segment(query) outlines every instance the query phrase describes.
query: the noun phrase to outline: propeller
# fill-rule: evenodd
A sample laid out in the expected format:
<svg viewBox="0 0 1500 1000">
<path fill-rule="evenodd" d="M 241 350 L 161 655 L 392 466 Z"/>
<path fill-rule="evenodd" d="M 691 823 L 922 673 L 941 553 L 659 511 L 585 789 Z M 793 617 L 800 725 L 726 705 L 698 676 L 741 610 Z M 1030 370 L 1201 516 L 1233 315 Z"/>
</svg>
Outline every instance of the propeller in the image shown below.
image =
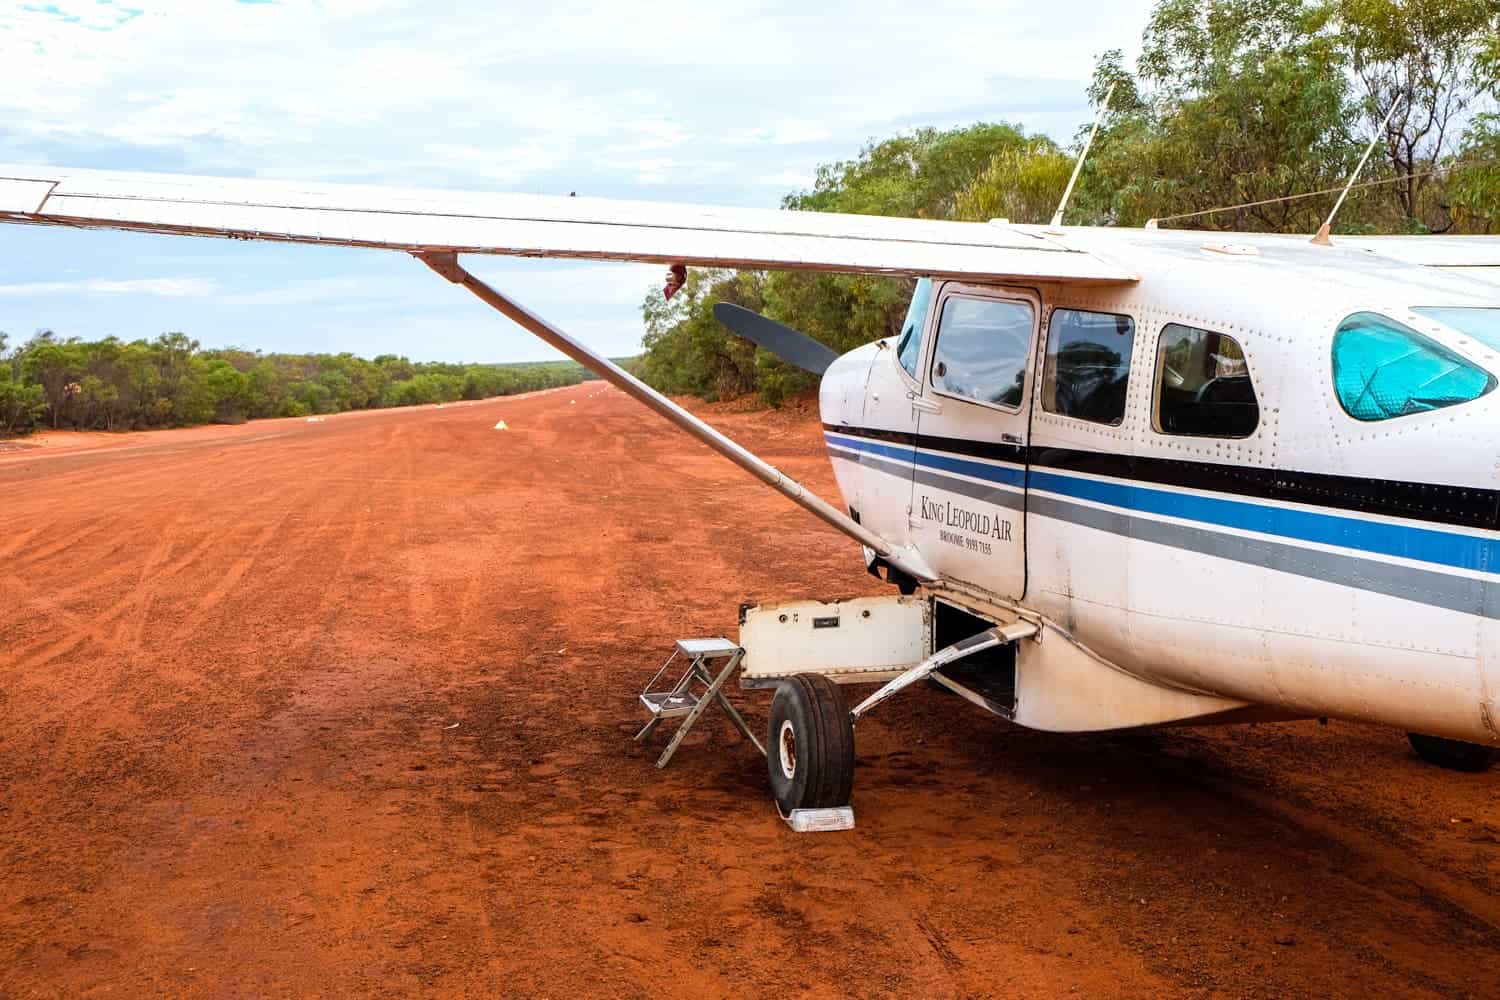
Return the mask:
<svg viewBox="0 0 1500 1000">
<path fill-rule="evenodd" d="M 794 366 L 820 377 L 837 358 L 837 354 L 831 349 L 798 330 L 767 318 L 755 312 L 736 305 L 721 302 L 716 304 L 713 310 L 715 318 L 732 331 Z"/>
</svg>

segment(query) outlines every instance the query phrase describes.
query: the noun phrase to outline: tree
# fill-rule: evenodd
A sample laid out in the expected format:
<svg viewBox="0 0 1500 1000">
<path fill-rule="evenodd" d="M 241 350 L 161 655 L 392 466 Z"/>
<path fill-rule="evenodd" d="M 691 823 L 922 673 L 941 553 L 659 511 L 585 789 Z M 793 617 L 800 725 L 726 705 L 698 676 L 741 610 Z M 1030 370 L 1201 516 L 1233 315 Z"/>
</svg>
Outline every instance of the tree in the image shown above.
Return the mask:
<svg viewBox="0 0 1500 1000">
<path fill-rule="evenodd" d="M 1426 220 L 1430 228 L 1449 229 L 1452 223 L 1439 204 L 1424 218 L 1423 192 L 1434 180 L 1428 174 L 1451 152 L 1456 130 L 1481 92 L 1494 86 L 1494 60 L 1500 52 L 1500 7 L 1492 0 L 1328 0 L 1325 10 L 1330 19 L 1331 37 L 1346 57 L 1365 94 L 1364 112 L 1375 129 L 1395 110 L 1382 138 L 1387 158 L 1399 181 L 1393 186 L 1405 219 L 1415 224 Z"/>
<path fill-rule="evenodd" d="M 1156 91 L 1155 99 L 1162 104 L 1174 103 L 1217 90 L 1227 78 L 1243 71 L 1267 54 L 1294 50 L 1317 32 L 1323 16 L 1303 0 L 1161 0 L 1153 10 L 1144 34 L 1138 76 Z M 1101 66 L 1113 64 L 1115 80 L 1128 76 L 1120 70 L 1117 49 L 1101 58 Z M 1094 100 L 1100 99 L 1096 81 Z"/>
<path fill-rule="evenodd" d="M 247 416 L 254 418 L 274 416 L 278 413 L 285 395 L 285 386 L 273 360 L 269 358 L 261 358 L 248 370 L 246 392 Z"/>
<path fill-rule="evenodd" d="M 1261 202 L 1266 204 L 1193 218 L 1195 227 L 1310 232 L 1321 222 L 1322 202 L 1274 200 L 1338 185 L 1358 158 L 1358 144 L 1350 126 L 1347 79 L 1337 46 L 1323 32 L 1327 17 L 1305 0 L 1163 0 L 1156 8 L 1146 30 L 1136 75 L 1125 69 L 1119 51 L 1107 52 L 1098 62 L 1090 95 L 1097 103 L 1112 83 L 1116 96 L 1081 186 L 1082 205 L 1097 205 L 1091 221 L 1138 226 L 1149 219 Z"/>
<path fill-rule="evenodd" d="M 215 358 L 204 362 L 197 380 L 202 400 L 200 414 L 206 413 L 208 421 L 238 423 L 247 419 L 250 379 L 226 360 Z"/>
<path fill-rule="evenodd" d="M 377 406 L 474 398 L 579 382 L 585 374 L 579 365 L 565 362 L 505 366 L 422 363 L 387 357 L 379 364 L 350 355 L 265 355 L 237 349 L 207 351 L 182 332 L 124 343 L 113 337 L 87 342 L 42 332 L 13 353 L 6 354 L 7 338 L 0 340 L 0 433 L 25 433 L 44 415 L 54 427 L 113 429 L 158 427 L 333 412 Z M 407 374 L 400 382 L 391 382 L 392 371 Z"/>
<path fill-rule="evenodd" d="M 1032 140 L 1019 128 L 1008 123 L 983 123 L 942 132 L 928 127 L 865 146 L 856 159 L 819 166 L 813 189 L 787 195 L 782 206 L 792 209 L 939 219 L 954 217 L 957 193 L 971 184 L 1000 150 L 1023 148 Z"/>
<path fill-rule="evenodd" d="M 0 331 L 0 435 L 24 434 L 33 429 L 45 413 L 46 405 L 40 386 L 26 384 L 20 381 L 19 360 L 7 353 L 8 337 Z"/>
<path fill-rule="evenodd" d="M 23 348 L 22 374 L 27 380 L 40 385 L 55 428 L 60 427 L 64 413 L 76 391 L 77 380 L 82 377 L 83 357 L 76 340 L 57 341 L 49 331 L 38 335 Z"/>
<path fill-rule="evenodd" d="M 956 197 L 956 214 L 959 218 L 975 221 L 1003 218 L 1016 223 L 1045 223 L 1049 221 L 1072 172 L 1074 161 L 1049 139 L 1037 136 L 1028 147 L 1003 150 L 997 153 L 986 168 Z M 1079 196 L 1072 204 L 1069 219 L 1097 213 L 1081 213 L 1079 203 L 1088 197 L 1080 191 Z"/>
<path fill-rule="evenodd" d="M 813 387 L 815 380 L 731 334 L 711 315 L 714 303 L 730 301 L 789 323 L 841 352 L 896 331 L 910 299 L 912 281 L 864 275 L 690 272 L 688 285 L 668 302 L 654 289 L 643 305 L 645 351 L 640 362 L 640 376 L 658 389 L 720 398 L 758 390 L 763 400 L 774 403 Z M 1008 123 L 982 123 L 952 130 L 922 129 L 866 145 L 855 159 L 822 165 L 812 188 L 787 195 L 783 206 L 795 210 L 831 211 L 944 219 L 960 217 L 960 198 L 1004 151 L 1025 152 L 1041 140 Z"/>
<path fill-rule="evenodd" d="M 729 333 L 712 315 L 712 306 L 719 301 L 731 301 L 758 309 L 763 276 L 751 271 L 738 276 L 728 272 L 709 270 L 689 271 L 687 284 L 669 301 L 655 288 L 643 304 L 644 333 L 642 341 L 645 348 L 640 377 L 668 393 L 690 393 L 713 399 L 741 394 L 753 390 L 755 347 Z"/>
<path fill-rule="evenodd" d="M 1456 227 L 1472 232 L 1495 232 L 1500 222 L 1500 114 L 1486 114 L 1478 117 L 1465 136 L 1465 148 L 1453 162 L 1452 178 L 1447 191 L 1449 213 Z"/>
</svg>

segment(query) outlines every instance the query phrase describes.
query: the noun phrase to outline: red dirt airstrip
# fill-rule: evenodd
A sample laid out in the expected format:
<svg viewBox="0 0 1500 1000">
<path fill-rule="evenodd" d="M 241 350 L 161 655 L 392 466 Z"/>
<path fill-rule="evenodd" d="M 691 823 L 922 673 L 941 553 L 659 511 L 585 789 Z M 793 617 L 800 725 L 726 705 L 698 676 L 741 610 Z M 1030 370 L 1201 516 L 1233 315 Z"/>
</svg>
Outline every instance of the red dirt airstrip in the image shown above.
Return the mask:
<svg viewBox="0 0 1500 1000">
<path fill-rule="evenodd" d="M 630 737 L 643 720 L 634 695 L 677 636 L 733 634 L 740 600 L 881 593 L 849 543 L 617 393 L 597 385 L 477 404 L 101 438 L 0 449 L 0 997 L 569 996 L 1500 997 L 1500 772 L 1460 776 L 1421 765 L 1398 733 L 1333 722 L 1069 738 L 1015 730 L 938 691 L 920 687 L 860 724 L 854 833 L 796 837 L 774 815 L 759 756 L 712 716 L 664 774 Z M 832 478 L 811 413 L 718 413 L 714 421 L 829 496 Z M 768 694 L 736 693 L 757 726 L 764 724 Z"/>
</svg>

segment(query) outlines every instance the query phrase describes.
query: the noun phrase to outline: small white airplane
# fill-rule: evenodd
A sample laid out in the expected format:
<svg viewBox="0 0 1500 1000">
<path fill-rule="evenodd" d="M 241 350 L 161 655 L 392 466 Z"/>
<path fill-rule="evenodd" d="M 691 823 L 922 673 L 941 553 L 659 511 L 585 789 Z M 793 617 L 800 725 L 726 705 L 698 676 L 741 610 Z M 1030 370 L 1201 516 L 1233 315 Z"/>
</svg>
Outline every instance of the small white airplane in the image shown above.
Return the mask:
<svg viewBox="0 0 1500 1000">
<path fill-rule="evenodd" d="M 1500 242 L 1500 238 L 1341 238 L 1331 246 L 1291 237 L 944 222 L 532 196 L 506 196 L 0 166 L 0 222 L 388 249 L 409 253 L 777 489 L 861 545 L 866 565 L 920 605 L 918 650 L 882 672 L 793 662 L 839 622 L 811 615 L 811 630 L 762 654 L 747 642 L 749 683 L 775 683 L 767 771 L 782 810 L 844 806 L 851 795 L 854 723 L 883 699 L 925 677 L 1020 725 L 1057 732 L 1326 717 L 1377 722 L 1406 731 L 1419 756 L 1448 768 L 1484 769 L 1500 754 Z M 602 357 L 467 273 L 462 253 L 665 263 L 677 285 L 686 266 L 867 272 L 920 278 L 903 331 L 837 358 L 788 328 L 725 309 L 724 317 L 759 343 L 822 375 L 820 410 L 844 505 L 827 503 Z M 834 681 L 889 681 L 850 711 Z"/>
</svg>

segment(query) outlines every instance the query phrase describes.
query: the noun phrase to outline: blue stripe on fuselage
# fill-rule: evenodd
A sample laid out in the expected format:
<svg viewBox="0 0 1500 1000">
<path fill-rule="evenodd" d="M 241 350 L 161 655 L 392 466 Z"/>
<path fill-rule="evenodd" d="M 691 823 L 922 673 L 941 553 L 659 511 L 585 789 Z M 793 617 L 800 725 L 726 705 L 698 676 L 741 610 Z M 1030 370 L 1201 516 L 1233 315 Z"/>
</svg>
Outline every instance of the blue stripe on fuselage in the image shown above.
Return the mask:
<svg viewBox="0 0 1500 1000">
<path fill-rule="evenodd" d="M 1025 469 L 1015 466 L 995 465 L 948 455 L 915 450 L 912 446 L 895 445 L 828 433 L 824 433 L 826 440 L 842 447 L 907 462 L 915 462 L 925 467 L 969 476 L 1000 484 L 1021 488 L 1025 485 Z"/>
<path fill-rule="evenodd" d="M 1170 517 L 1223 528 L 1230 528 L 1468 570 L 1500 573 L 1500 540 L 1257 502 L 1164 490 L 1116 480 L 1087 479 L 1034 467 L 1030 471 L 1029 488 L 1140 513 Z M 1026 481 L 1026 471 L 1012 466 L 998 466 L 840 435 L 824 434 L 829 441 L 839 446 L 958 473 L 1005 485 L 1022 486 Z"/>
</svg>

